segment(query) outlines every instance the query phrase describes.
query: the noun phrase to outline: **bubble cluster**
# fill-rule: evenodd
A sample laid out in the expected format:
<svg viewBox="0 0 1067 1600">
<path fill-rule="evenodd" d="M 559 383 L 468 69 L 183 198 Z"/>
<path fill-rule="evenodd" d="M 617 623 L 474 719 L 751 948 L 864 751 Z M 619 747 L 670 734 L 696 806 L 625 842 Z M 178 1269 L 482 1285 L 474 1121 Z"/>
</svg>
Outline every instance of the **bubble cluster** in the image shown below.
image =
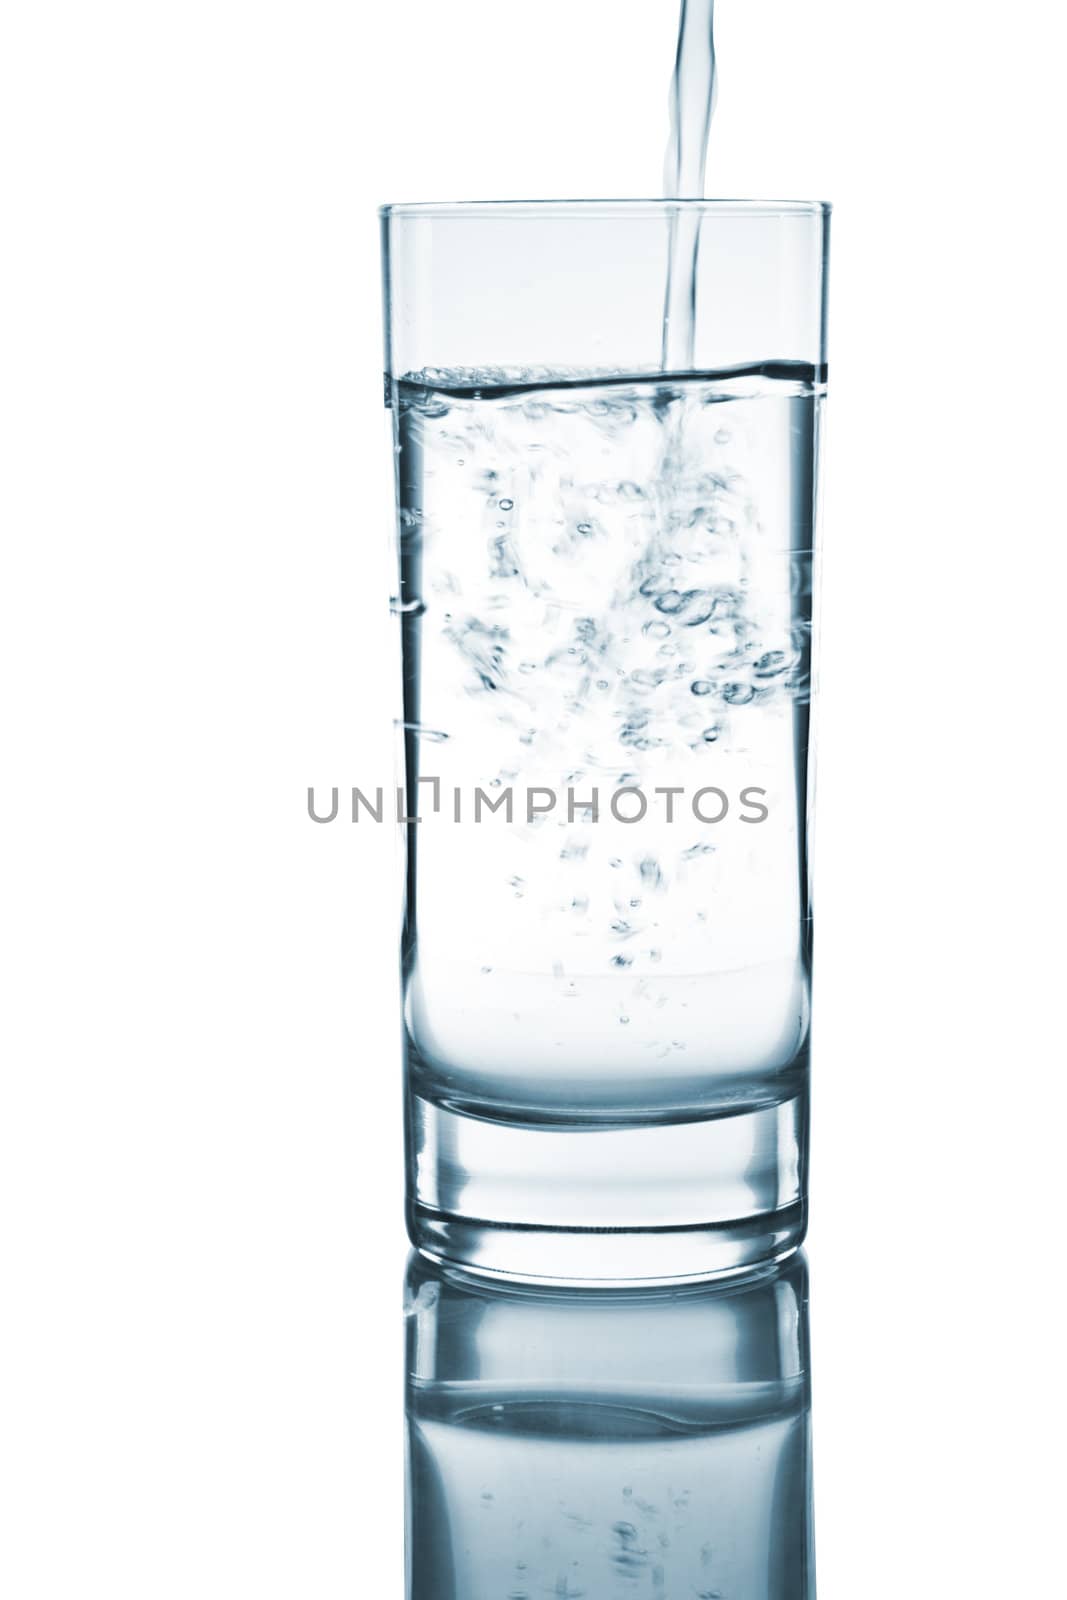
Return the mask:
<svg viewBox="0 0 1067 1600">
<path fill-rule="evenodd" d="M 663 959 L 663 934 L 653 920 L 660 891 L 717 871 L 711 846 L 679 842 L 653 859 L 639 849 L 617 856 L 597 834 L 593 809 L 580 798 L 596 787 L 603 815 L 609 794 L 671 782 L 692 791 L 721 782 L 720 764 L 743 761 L 760 740 L 761 719 L 776 719 L 791 737 L 793 708 L 807 699 L 810 649 L 810 538 L 792 552 L 794 488 L 773 474 L 785 469 L 766 444 L 792 437 L 794 403 L 810 405 L 810 394 L 761 382 L 673 381 L 545 372 L 531 368 L 425 369 L 400 385 L 400 437 L 418 451 L 421 498 L 403 509 L 411 575 L 398 609 L 425 646 L 422 695 L 433 706 L 434 738 L 450 737 L 473 771 L 483 748 L 491 772 L 577 794 L 564 835 L 561 817 L 535 816 L 523 833 L 549 842 L 553 869 L 566 875 L 551 903 L 572 929 L 594 917 L 602 951 L 596 970 L 636 976 Z M 536 873 L 499 878 L 502 892 L 540 904 Z M 618 907 L 593 887 L 605 867 L 618 876 Z"/>
</svg>

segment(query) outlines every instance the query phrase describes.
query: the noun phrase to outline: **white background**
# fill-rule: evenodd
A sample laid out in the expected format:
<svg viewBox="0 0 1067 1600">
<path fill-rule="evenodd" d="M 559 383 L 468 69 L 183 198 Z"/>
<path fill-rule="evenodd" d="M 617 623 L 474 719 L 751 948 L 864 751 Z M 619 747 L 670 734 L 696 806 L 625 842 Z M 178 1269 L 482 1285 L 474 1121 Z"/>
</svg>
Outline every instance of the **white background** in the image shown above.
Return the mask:
<svg viewBox="0 0 1067 1600">
<path fill-rule="evenodd" d="M 401 1159 L 393 859 L 385 830 L 310 824 L 305 786 L 387 782 L 392 761 L 388 461 L 382 404 L 376 204 L 384 200 L 658 192 L 676 11 L 672 0 L 181 0 L 7 0 L 0 51 L 3 577 L 3 1028 L 0 1590 L 11 1599 L 335 1600 L 401 1593 Z M 1063 290 L 1059 8 L 1043 3 L 721 0 L 720 85 L 709 192 L 834 199 L 830 425 L 826 469 L 812 1266 L 818 1547 L 823 1600 L 1050 1594 L 1061 1502 L 1063 1033 L 1054 1016 L 1062 991 Z"/>
</svg>

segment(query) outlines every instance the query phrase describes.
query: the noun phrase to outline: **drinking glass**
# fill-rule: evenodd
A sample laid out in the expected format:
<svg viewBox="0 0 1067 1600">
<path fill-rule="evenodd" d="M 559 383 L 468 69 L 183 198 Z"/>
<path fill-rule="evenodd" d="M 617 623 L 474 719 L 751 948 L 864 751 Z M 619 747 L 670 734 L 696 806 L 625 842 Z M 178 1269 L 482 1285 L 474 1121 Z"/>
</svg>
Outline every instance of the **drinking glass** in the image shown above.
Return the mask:
<svg viewBox="0 0 1067 1600">
<path fill-rule="evenodd" d="M 814 1595 L 807 1275 L 802 1253 L 739 1280 L 679 1288 L 569 1289 L 498 1282 L 415 1258 L 409 1269 L 407 1307 L 407 1416 L 408 1600 L 480 1600 L 485 1597 L 587 1596 L 742 1597 L 746 1600 L 810 1600 Z"/>
<path fill-rule="evenodd" d="M 806 1222 L 811 936 L 808 842 L 814 525 L 820 412 L 825 389 L 825 292 L 829 207 L 819 203 L 687 201 L 389 206 L 382 211 L 387 341 L 386 388 L 395 450 L 406 862 L 403 958 L 410 1236 L 422 1250 L 485 1272 L 593 1283 L 701 1277 L 739 1270 L 797 1247 Z M 697 246 L 672 271 L 691 273 L 691 361 L 665 371 L 661 354 L 669 250 L 682 237 Z"/>
</svg>

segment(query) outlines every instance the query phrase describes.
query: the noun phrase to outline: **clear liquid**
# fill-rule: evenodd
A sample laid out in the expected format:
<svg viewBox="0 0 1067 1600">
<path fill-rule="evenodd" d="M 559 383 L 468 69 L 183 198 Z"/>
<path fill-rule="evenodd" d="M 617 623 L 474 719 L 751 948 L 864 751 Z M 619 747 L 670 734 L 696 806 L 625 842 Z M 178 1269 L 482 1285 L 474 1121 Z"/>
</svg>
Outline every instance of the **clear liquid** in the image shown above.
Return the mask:
<svg viewBox="0 0 1067 1600">
<path fill-rule="evenodd" d="M 409 1465 L 413 1527 L 410 1600 L 539 1600 L 543 1596 L 592 1600 L 805 1600 L 812 1593 L 808 1491 L 809 1426 L 803 1382 L 799 1380 L 696 1388 L 688 1398 L 684 1389 L 524 1390 L 475 1382 L 416 1385 L 409 1406 Z"/>
<path fill-rule="evenodd" d="M 716 62 L 714 44 L 714 0 L 682 0 L 676 60 L 671 93 L 671 130 L 664 170 L 664 192 L 666 199 L 692 199 L 704 196 L 707 146 L 716 93 Z M 701 216 L 684 210 L 670 217 L 668 271 L 663 324 L 662 367 L 665 372 L 691 370 L 694 358 L 697 270 Z"/>
<path fill-rule="evenodd" d="M 451 372 L 421 374 L 397 385 L 407 772 L 426 819 L 410 829 L 405 1011 L 411 1074 L 429 1100 L 488 1113 L 612 1124 L 773 1105 L 796 1093 L 804 1070 L 808 1023 L 808 928 L 804 834 L 810 643 L 812 464 L 820 393 L 809 368 L 772 366 L 680 378 Z M 612 792 L 626 787 L 647 796 L 647 815 L 629 823 L 610 814 Z M 720 822 L 698 821 L 691 797 L 708 785 L 728 799 Z M 472 815 L 475 788 L 497 799 L 512 790 L 515 816 Z M 556 797 L 552 810 L 527 821 L 523 803 L 533 789 Z M 747 822 L 742 792 L 762 790 L 766 819 Z M 441 814 L 429 814 L 430 784 L 415 790 L 415 777 L 439 779 Z M 579 803 L 598 789 L 598 820 Z M 657 789 L 677 788 L 672 817 Z M 722 808 L 714 797 L 702 803 L 704 817 Z"/>
</svg>

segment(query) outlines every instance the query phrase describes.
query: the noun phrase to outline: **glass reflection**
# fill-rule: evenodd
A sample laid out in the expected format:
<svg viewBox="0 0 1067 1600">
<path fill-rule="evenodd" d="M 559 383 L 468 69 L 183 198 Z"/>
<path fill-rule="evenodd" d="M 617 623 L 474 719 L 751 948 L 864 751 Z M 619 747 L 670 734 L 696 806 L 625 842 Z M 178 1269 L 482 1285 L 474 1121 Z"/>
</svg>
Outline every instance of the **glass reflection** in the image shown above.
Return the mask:
<svg viewBox="0 0 1067 1600">
<path fill-rule="evenodd" d="M 408 1600 L 811 1600 L 815 1593 L 811 1505 L 810 1406 L 806 1261 L 801 1255 L 726 1285 L 625 1291 L 540 1288 L 492 1282 L 412 1256 L 407 1274 Z"/>
</svg>

